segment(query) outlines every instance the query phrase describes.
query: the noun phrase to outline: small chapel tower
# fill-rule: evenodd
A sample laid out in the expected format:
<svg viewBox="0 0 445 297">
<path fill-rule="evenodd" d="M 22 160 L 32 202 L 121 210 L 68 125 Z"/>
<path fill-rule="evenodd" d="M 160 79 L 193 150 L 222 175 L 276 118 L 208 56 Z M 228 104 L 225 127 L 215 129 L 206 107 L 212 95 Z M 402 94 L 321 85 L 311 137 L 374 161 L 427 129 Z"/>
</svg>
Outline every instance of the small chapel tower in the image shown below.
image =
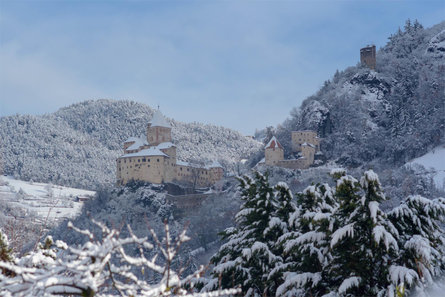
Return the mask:
<svg viewBox="0 0 445 297">
<path fill-rule="evenodd" d="M 280 161 L 284 160 L 284 150 L 280 143 L 278 141 L 274 135 L 269 142 L 265 147 L 265 164 L 268 165 L 275 165 Z"/>
<path fill-rule="evenodd" d="M 155 146 L 161 143 L 168 142 L 172 142 L 171 131 L 171 126 L 160 111 L 159 109 L 154 112 L 151 122 L 148 123 L 147 128 L 147 140 L 150 146 Z"/>
</svg>

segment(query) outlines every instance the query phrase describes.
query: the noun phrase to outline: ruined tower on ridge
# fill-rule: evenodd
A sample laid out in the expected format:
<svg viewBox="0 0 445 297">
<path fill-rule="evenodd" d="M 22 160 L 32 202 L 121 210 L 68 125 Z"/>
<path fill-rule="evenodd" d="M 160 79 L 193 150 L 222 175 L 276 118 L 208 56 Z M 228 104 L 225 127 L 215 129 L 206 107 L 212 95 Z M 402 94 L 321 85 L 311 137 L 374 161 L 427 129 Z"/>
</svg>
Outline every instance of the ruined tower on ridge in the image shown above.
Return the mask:
<svg viewBox="0 0 445 297">
<path fill-rule="evenodd" d="M 360 49 L 360 62 L 368 67 L 373 70 L 375 70 L 376 64 L 376 49 L 375 45 L 369 45 L 365 47 Z"/>
</svg>

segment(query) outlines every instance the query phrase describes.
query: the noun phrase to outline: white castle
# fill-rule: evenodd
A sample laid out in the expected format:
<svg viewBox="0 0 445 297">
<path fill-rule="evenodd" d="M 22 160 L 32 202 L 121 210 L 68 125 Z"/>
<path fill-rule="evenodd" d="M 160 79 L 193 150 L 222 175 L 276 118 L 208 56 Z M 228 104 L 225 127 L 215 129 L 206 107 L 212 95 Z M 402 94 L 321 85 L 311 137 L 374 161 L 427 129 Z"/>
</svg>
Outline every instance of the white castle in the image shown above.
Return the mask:
<svg viewBox="0 0 445 297">
<path fill-rule="evenodd" d="M 212 185 L 223 177 L 224 171 L 222 167 L 219 163 L 215 162 L 208 166 L 199 166 L 184 162 L 178 161 L 176 155 L 176 146 L 172 143 L 171 126 L 159 110 L 156 110 L 151 121 L 147 124 L 146 139 L 135 137 L 131 137 L 124 142 L 124 154 L 117 159 L 117 183 L 122 186 L 132 180 L 136 180 L 159 184 L 171 182 L 184 183 L 195 186 L 202 187 L 208 187 Z"/>
</svg>

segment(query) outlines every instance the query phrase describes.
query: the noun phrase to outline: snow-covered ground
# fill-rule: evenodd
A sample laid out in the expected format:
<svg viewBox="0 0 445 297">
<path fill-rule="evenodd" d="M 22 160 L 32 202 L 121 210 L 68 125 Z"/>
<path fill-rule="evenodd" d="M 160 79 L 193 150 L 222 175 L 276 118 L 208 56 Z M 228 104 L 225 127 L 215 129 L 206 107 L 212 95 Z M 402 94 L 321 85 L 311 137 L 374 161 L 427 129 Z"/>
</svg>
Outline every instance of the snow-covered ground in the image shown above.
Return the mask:
<svg viewBox="0 0 445 297">
<path fill-rule="evenodd" d="M 437 147 L 428 153 L 420 157 L 415 159 L 407 164 L 419 164 L 424 166 L 432 175 L 434 180 L 437 187 L 445 190 L 445 144 Z"/>
<path fill-rule="evenodd" d="M 77 202 L 77 196 L 87 197 L 85 196 L 93 197 L 96 192 L 42 183 L 27 182 L 15 179 L 9 176 L 0 176 L 0 201 L 12 204 L 11 205 L 20 207 L 35 213 L 40 218 L 45 219 L 48 217 L 49 222 L 53 222 L 65 218 L 73 218 L 80 212 L 83 202 Z"/>
</svg>

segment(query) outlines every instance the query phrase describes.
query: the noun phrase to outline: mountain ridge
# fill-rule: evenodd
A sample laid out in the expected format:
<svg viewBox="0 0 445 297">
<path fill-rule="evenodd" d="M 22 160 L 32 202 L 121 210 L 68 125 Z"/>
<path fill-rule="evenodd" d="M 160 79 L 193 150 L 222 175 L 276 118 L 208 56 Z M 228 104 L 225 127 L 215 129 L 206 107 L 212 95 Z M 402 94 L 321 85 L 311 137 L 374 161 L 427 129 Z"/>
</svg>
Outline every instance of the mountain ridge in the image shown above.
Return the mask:
<svg viewBox="0 0 445 297">
<path fill-rule="evenodd" d="M 85 101 L 61 108 L 56 112 L 39 116 L 27 115 L 14 115 L 0 118 L 0 136 L 3 140 L 1 149 L 5 173 L 17 176 L 22 179 L 93 188 L 97 185 L 112 184 L 115 180 L 115 160 L 122 152 L 122 142 L 130 136 L 145 135 L 146 126 L 153 113 L 153 109 L 144 104 L 133 101 L 119 101 L 107 99 Z M 169 119 L 173 127 L 172 136 L 178 148 L 178 156 L 179 160 L 200 159 L 208 161 L 216 159 L 231 171 L 238 160 L 247 157 L 262 144 L 243 136 L 237 131 L 214 125 L 196 123 L 183 123 Z"/>
</svg>

